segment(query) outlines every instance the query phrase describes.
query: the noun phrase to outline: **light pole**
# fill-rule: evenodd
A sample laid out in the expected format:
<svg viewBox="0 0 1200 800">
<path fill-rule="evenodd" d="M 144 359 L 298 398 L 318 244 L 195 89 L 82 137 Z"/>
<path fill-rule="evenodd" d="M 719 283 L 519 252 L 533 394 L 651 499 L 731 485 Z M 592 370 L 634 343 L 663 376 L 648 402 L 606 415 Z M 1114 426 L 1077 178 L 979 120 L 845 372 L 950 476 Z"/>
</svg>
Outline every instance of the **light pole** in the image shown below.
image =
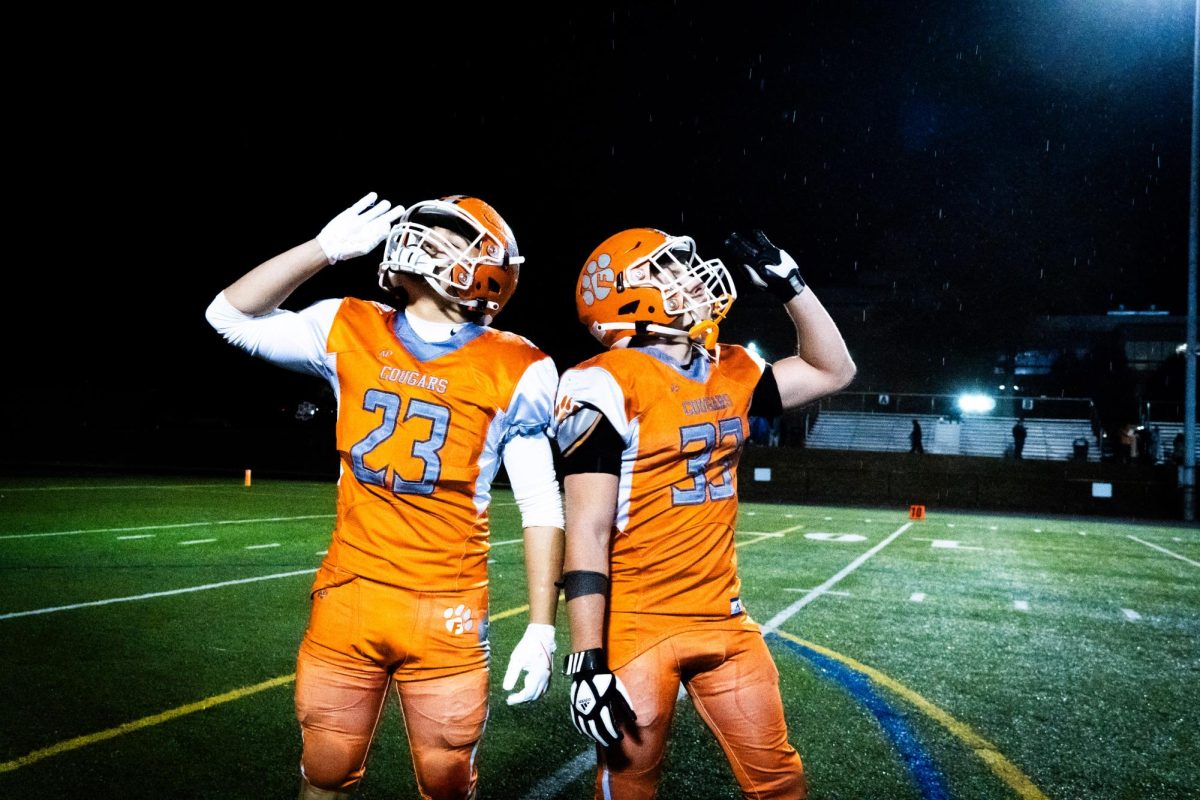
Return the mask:
<svg viewBox="0 0 1200 800">
<path fill-rule="evenodd" d="M 1190 179 L 1187 313 L 1185 362 L 1184 459 L 1179 478 L 1182 495 L 1184 520 L 1192 522 L 1195 518 L 1195 435 L 1197 376 L 1196 367 L 1197 343 L 1197 271 L 1198 207 L 1200 203 L 1198 192 L 1200 153 L 1200 0 L 1196 0 L 1194 18 Z"/>
</svg>

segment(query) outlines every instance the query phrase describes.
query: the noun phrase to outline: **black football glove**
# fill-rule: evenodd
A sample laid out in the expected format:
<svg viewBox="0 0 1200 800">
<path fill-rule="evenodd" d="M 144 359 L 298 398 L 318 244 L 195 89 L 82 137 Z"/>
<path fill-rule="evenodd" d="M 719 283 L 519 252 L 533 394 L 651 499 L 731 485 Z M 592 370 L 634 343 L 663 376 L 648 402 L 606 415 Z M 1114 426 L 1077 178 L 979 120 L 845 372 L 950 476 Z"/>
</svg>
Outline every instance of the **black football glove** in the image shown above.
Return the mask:
<svg viewBox="0 0 1200 800">
<path fill-rule="evenodd" d="M 570 697 L 572 722 L 580 733 L 595 740 L 602 746 L 608 747 L 623 739 L 622 726 L 632 724 L 636 719 L 628 693 L 619 678 L 608 670 L 605 651 L 600 647 L 572 653 L 564 659 L 564 674 L 572 676 Z"/>
<path fill-rule="evenodd" d="M 782 302 L 786 303 L 805 290 L 806 285 L 799 272 L 797 263 L 790 255 L 773 244 L 761 230 L 755 230 L 751 238 L 747 239 L 735 232 L 730 235 L 725 242 L 726 246 L 746 269 L 753 283 L 760 288 L 771 292 Z"/>
</svg>

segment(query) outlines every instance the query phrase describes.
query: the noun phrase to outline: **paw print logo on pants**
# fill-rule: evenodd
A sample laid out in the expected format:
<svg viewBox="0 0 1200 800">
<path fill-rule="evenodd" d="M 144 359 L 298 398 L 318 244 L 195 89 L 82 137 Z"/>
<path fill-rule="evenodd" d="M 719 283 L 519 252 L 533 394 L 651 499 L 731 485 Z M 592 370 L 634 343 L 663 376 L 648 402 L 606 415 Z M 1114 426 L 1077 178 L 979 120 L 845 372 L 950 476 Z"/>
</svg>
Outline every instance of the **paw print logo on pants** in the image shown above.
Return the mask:
<svg viewBox="0 0 1200 800">
<path fill-rule="evenodd" d="M 603 300 L 609 295 L 615 276 L 613 270 L 609 268 L 611 257 L 607 254 L 603 254 L 596 260 L 590 261 L 586 266 L 581 279 L 580 294 L 585 304 L 590 306 L 597 300 Z"/>
<path fill-rule="evenodd" d="M 451 632 L 456 635 L 471 631 L 474 626 L 474 621 L 471 617 L 471 610 L 460 604 L 453 608 L 447 608 L 443 614 L 447 631 Z"/>
</svg>

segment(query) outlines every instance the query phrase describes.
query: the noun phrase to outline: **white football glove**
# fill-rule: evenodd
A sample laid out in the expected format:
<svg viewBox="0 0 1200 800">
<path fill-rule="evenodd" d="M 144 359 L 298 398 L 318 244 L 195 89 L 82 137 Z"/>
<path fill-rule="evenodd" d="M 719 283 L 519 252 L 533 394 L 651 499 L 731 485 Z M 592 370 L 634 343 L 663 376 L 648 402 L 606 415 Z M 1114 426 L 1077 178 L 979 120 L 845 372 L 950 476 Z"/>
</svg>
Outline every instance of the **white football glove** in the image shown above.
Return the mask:
<svg viewBox="0 0 1200 800">
<path fill-rule="evenodd" d="M 512 705 L 532 701 L 541 697 L 548 689 L 552 667 L 553 655 L 556 649 L 554 625 L 529 623 L 522 638 L 512 652 L 502 685 L 505 691 L 512 691 L 521 673 L 526 673 L 522 690 L 507 696 L 507 704 Z"/>
<path fill-rule="evenodd" d="M 316 238 L 330 264 L 369 253 L 386 238 L 393 222 L 405 212 L 404 206 L 393 207 L 387 199 L 375 202 L 378 196 L 375 192 L 370 192 L 353 205 L 333 218 L 321 231 Z"/>
</svg>

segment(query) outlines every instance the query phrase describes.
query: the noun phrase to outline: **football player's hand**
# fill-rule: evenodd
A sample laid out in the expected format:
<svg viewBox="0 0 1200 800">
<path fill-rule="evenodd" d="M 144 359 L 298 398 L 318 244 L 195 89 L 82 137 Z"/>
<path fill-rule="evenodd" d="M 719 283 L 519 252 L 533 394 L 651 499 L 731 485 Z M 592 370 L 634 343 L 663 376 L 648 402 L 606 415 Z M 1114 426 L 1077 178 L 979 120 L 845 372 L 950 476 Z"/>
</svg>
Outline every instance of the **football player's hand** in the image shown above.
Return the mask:
<svg viewBox="0 0 1200 800">
<path fill-rule="evenodd" d="M 387 236 L 393 222 L 406 211 L 402 206 L 392 207 L 387 199 L 376 202 L 378 195 L 373 191 L 332 219 L 321 231 L 316 238 L 330 265 L 336 262 L 367 254 L 380 244 Z"/>
<path fill-rule="evenodd" d="M 790 255 L 773 244 L 761 230 L 755 230 L 749 239 L 733 232 L 726 240 L 725 245 L 745 267 L 753 283 L 760 288 L 771 292 L 782 302 L 787 302 L 804 291 L 806 285 L 799 272 L 797 263 Z"/>
<path fill-rule="evenodd" d="M 522 638 L 512 652 L 502 685 L 505 692 L 513 690 L 521 673 L 526 673 L 522 689 L 518 692 L 508 695 L 507 700 L 509 706 L 538 699 L 546 692 L 549 685 L 552 666 L 552 656 L 556 649 L 554 625 L 529 623 Z"/>
<path fill-rule="evenodd" d="M 596 648 L 573 653 L 567 657 L 564 670 L 573 677 L 570 697 L 572 722 L 580 733 L 594 740 L 602 746 L 608 747 L 623 739 L 622 727 L 632 725 L 636 720 L 629 695 L 619 678 L 607 668 L 606 656 L 603 649 Z"/>
</svg>

